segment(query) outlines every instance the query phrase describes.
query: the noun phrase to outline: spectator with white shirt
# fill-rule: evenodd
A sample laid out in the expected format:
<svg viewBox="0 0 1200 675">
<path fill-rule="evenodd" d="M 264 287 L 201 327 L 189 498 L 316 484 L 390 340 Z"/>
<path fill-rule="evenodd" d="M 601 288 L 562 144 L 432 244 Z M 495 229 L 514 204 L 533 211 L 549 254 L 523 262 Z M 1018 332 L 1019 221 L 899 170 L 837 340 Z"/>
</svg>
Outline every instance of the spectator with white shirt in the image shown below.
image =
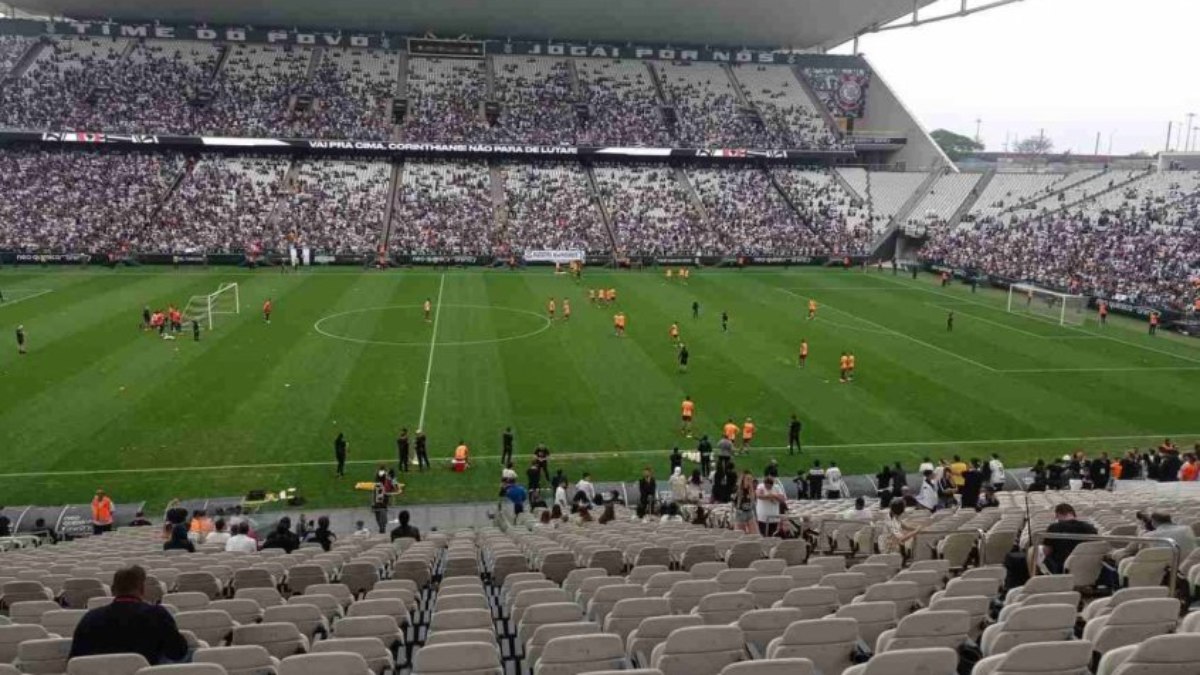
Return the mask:
<svg viewBox="0 0 1200 675">
<path fill-rule="evenodd" d="M 567 485 L 565 480 L 558 483 L 555 489 L 554 505 L 559 507 L 564 513 L 570 512 L 570 503 L 568 498 Z"/>
<path fill-rule="evenodd" d="M 1006 479 L 1005 472 L 1005 468 L 998 454 L 993 453 L 992 458 L 988 464 L 990 471 L 990 482 L 994 491 L 999 491 L 1003 489 Z"/>
<path fill-rule="evenodd" d="M 584 472 L 580 480 L 576 483 L 575 488 L 577 492 L 581 492 L 586 496 L 588 503 L 595 503 L 596 495 L 594 484 L 592 483 L 590 473 Z"/>
<path fill-rule="evenodd" d="M 779 518 L 787 501 L 786 494 L 781 484 L 772 477 L 768 476 L 757 487 L 755 492 L 756 502 L 756 513 L 760 534 L 764 536 L 774 536 L 778 526 Z"/>
<path fill-rule="evenodd" d="M 225 552 L 237 552 L 252 553 L 257 552 L 258 548 L 256 541 L 248 536 L 249 530 L 249 524 L 245 521 L 237 523 L 234 527 L 234 533 L 225 544 Z"/>
<path fill-rule="evenodd" d="M 227 544 L 231 537 L 230 533 L 226 530 L 226 522 L 224 518 L 217 518 L 214 524 L 214 531 L 208 534 L 204 543 L 210 545 L 216 544 L 221 545 Z"/>
<path fill-rule="evenodd" d="M 937 509 L 939 502 L 939 493 L 932 468 L 922 472 L 923 480 L 916 501 L 920 506 L 931 512 Z"/>
<path fill-rule="evenodd" d="M 825 487 L 826 497 L 830 499 L 840 499 L 847 491 L 846 487 L 843 481 L 841 471 L 837 466 L 836 462 L 831 462 L 829 467 L 825 473 Z"/>
</svg>

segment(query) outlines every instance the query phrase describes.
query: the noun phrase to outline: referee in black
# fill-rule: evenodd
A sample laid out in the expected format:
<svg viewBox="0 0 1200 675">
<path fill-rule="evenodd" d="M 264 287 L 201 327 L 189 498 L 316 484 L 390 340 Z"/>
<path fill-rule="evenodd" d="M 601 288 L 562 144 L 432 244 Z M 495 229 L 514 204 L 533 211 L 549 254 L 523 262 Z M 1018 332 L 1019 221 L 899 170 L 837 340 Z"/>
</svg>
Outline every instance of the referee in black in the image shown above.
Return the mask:
<svg viewBox="0 0 1200 675">
<path fill-rule="evenodd" d="M 514 436 L 511 427 L 506 427 L 502 435 L 502 451 L 501 466 L 504 467 L 509 465 L 513 460 L 513 454 Z"/>
<path fill-rule="evenodd" d="M 335 457 L 337 464 L 337 469 L 336 473 L 337 477 L 344 477 L 344 472 L 347 455 L 348 443 L 344 437 L 343 433 L 339 432 L 334 444 L 335 453 Z"/>
<path fill-rule="evenodd" d="M 407 428 L 405 427 L 400 430 L 399 436 L 396 441 L 397 445 L 399 468 L 400 472 L 407 472 L 410 464 L 410 442 Z"/>
<path fill-rule="evenodd" d="M 802 424 L 795 414 L 793 414 L 789 423 L 788 430 L 788 445 L 789 455 L 793 454 L 793 451 L 797 452 L 802 452 L 800 437 L 801 436 Z"/>
</svg>

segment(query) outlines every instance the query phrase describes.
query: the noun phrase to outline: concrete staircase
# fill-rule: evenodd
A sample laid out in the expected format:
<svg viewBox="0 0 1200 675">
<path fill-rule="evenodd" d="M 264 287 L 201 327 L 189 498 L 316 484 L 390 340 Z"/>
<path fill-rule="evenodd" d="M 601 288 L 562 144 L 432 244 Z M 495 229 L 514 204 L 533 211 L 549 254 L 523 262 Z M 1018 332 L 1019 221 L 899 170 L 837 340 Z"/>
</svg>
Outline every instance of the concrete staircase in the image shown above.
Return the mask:
<svg viewBox="0 0 1200 675">
<path fill-rule="evenodd" d="M 1152 170 L 1148 169 L 1135 175 L 1128 180 L 1117 183 L 1098 192 L 1094 193 L 1070 203 L 1067 203 L 1051 212 L 1059 212 L 1067 210 L 1091 200 L 1093 200 L 1101 196 L 1121 189 L 1143 178 L 1152 173 Z M 1107 174 L 1102 174 L 1093 180 L 1103 180 Z"/>
<path fill-rule="evenodd" d="M 392 166 L 390 184 L 383 230 L 380 234 L 380 246 L 384 251 L 388 251 L 393 220 L 396 204 L 400 196 L 401 187 L 403 183 L 403 173 L 404 167 L 403 160 L 398 160 Z"/>
<path fill-rule="evenodd" d="M 958 225 L 982 195 L 996 174 L 996 169 L 991 169 L 984 173 L 973 189 L 955 211 L 947 222 L 947 227 L 952 228 Z"/>
<path fill-rule="evenodd" d="M 934 184 L 941 176 L 945 174 L 945 170 L 936 170 L 929 173 L 917 189 L 898 210 L 891 219 L 891 225 L 902 224 L 906 222 L 916 207 L 928 193 Z"/>
<path fill-rule="evenodd" d="M 506 231 L 508 223 L 508 212 L 506 207 L 505 176 L 499 165 L 493 164 L 489 166 L 490 190 L 493 212 L 494 239 L 499 239 L 495 236 Z"/>
<path fill-rule="evenodd" d="M 692 203 L 699 213 L 706 224 L 711 228 L 711 222 L 706 208 L 701 198 L 682 167 L 674 167 L 674 174 L 678 183 L 689 195 Z"/>
<path fill-rule="evenodd" d="M 0 84 L 8 80 L 19 80 L 44 50 L 54 49 L 48 39 L 41 39 L 32 42 L 24 53 L 7 73 L 0 73 Z"/>
<path fill-rule="evenodd" d="M 618 254 L 618 244 L 612 220 L 604 203 L 590 163 L 584 163 L 582 167 L 587 179 L 592 200 L 601 216 L 602 222 L 608 234 L 614 256 Z"/>
<path fill-rule="evenodd" d="M 792 197 L 776 177 L 769 167 L 762 167 L 761 170 L 765 172 L 771 184 L 788 205 L 796 217 L 798 222 L 802 223 L 815 235 L 820 233 L 813 226 L 811 219 L 805 217 L 803 213 L 793 200 Z"/>
</svg>

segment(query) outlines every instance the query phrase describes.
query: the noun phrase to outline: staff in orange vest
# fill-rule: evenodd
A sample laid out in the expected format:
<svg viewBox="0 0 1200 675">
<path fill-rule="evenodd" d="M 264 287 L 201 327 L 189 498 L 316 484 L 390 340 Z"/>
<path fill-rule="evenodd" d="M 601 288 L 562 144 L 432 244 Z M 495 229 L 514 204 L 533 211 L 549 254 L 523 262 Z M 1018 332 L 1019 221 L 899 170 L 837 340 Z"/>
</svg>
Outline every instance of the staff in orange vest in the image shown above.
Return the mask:
<svg viewBox="0 0 1200 675">
<path fill-rule="evenodd" d="M 114 505 L 111 500 L 103 490 L 98 489 L 94 498 L 91 503 L 93 527 L 93 531 L 96 536 L 112 530 Z"/>
</svg>

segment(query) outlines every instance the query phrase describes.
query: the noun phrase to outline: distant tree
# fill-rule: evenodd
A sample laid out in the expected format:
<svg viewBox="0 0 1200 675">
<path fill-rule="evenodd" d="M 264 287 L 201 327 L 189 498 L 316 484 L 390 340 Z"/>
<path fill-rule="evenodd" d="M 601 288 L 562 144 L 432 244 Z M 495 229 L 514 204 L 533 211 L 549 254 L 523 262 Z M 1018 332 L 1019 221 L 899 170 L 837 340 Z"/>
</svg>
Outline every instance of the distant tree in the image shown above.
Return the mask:
<svg viewBox="0 0 1200 675">
<path fill-rule="evenodd" d="M 1052 140 L 1042 135 L 1038 135 L 1019 140 L 1014 146 L 1014 152 L 1021 154 L 1039 155 L 1048 154 L 1053 150 L 1054 144 Z"/>
<path fill-rule="evenodd" d="M 937 129 L 930 134 L 933 139 L 952 161 L 957 161 L 961 158 L 971 153 L 984 150 L 984 145 L 970 137 L 943 129 Z"/>
</svg>

